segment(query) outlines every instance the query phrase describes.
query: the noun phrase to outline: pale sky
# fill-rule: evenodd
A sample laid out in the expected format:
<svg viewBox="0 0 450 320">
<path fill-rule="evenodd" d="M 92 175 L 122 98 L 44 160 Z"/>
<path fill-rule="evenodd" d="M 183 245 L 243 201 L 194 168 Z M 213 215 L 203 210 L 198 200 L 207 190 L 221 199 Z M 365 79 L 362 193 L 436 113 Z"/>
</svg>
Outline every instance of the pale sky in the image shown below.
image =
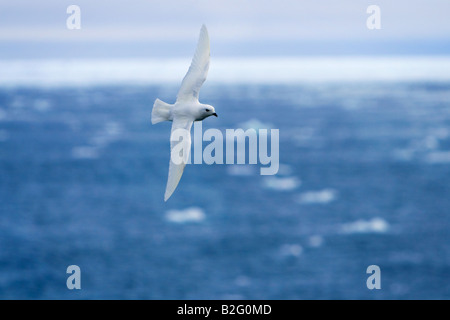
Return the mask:
<svg viewBox="0 0 450 320">
<path fill-rule="evenodd" d="M 23 57 L 67 57 L 79 55 L 84 57 L 161 56 L 183 56 L 186 49 L 190 55 L 201 25 L 206 24 L 210 33 L 212 52 L 225 56 L 232 55 L 283 55 L 287 56 L 325 54 L 450 54 L 450 0 L 377 0 L 373 1 L 361 0 L 212 0 L 164 0 L 160 1 L 140 0 L 119 1 L 115 0 L 22 0 L 10 1 L 0 0 L 0 58 Z M 77 4 L 81 10 L 81 30 L 68 30 L 66 26 L 67 6 Z M 373 3 L 381 8 L 381 30 L 369 30 L 365 24 L 369 15 L 365 10 Z"/>
</svg>

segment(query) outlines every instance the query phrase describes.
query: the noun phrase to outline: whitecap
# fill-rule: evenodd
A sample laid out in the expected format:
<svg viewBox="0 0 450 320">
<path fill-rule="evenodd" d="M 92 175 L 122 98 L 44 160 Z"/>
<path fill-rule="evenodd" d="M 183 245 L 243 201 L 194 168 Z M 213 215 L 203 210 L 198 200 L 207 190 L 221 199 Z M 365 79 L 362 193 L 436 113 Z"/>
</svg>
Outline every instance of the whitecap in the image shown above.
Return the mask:
<svg viewBox="0 0 450 320">
<path fill-rule="evenodd" d="M 240 276 L 235 279 L 235 284 L 240 287 L 246 287 L 250 285 L 251 283 L 251 279 L 245 276 Z"/>
<path fill-rule="evenodd" d="M 382 233 L 386 232 L 389 228 L 389 224 L 383 219 L 378 217 L 376 217 L 370 220 L 359 220 L 349 223 L 343 224 L 341 227 L 341 232 L 349 234 L 354 233 Z"/>
<path fill-rule="evenodd" d="M 253 166 L 249 165 L 229 165 L 231 166 L 227 166 L 227 172 L 229 175 L 236 176 L 250 176 L 255 174 L 255 169 Z"/>
<path fill-rule="evenodd" d="M 297 257 L 301 255 L 303 251 L 303 247 L 298 244 L 284 244 L 280 249 L 280 254 L 283 256 L 288 256 Z"/>
<path fill-rule="evenodd" d="M 98 152 L 98 148 L 94 147 L 86 146 L 80 146 L 72 148 L 72 157 L 76 159 L 94 159 L 98 158 L 99 154 Z"/>
<path fill-rule="evenodd" d="M 36 100 L 35 100 L 33 105 L 34 109 L 40 112 L 44 112 L 48 111 L 51 107 L 51 102 L 45 99 L 38 99 Z"/>
<path fill-rule="evenodd" d="M 425 160 L 426 162 L 431 164 L 444 163 L 450 163 L 450 151 L 437 151 L 433 152 L 430 152 L 430 153 L 426 155 Z"/>
<path fill-rule="evenodd" d="M 167 211 L 166 215 L 166 219 L 171 222 L 178 223 L 195 222 L 199 222 L 204 220 L 205 219 L 205 215 L 204 211 L 200 208 L 196 207 L 192 207 L 182 210 L 171 210 Z"/>
<path fill-rule="evenodd" d="M 267 177 L 264 181 L 264 185 L 266 188 L 281 191 L 287 191 L 295 189 L 301 185 L 301 180 L 295 177 L 285 177 L 281 178 L 273 177 Z"/>
<path fill-rule="evenodd" d="M 397 149 L 393 151 L 393 155 L 394 159 L 401 161 L 409 161 L 413 159 L 415 152 L 415 150 L 411 149 Z"/>
<path fill-rule="evenodd" d="M 437 137 L 432 135 L 428 135 L 424 140 L 423 143 L 426 149 L 433 150 L 438 148 L 439 146 L 439 141 Z"/>
<path fill-rule="evenodd" d="M 100 147 L 104 147 L 111 143 L 112 142 L 118 139 L 118 137 L 122 132 L 122 127 L 119 123 L 111 121 L 111 122 L 106 123 L 106 124 L 102 130 L 96 135 L 90 139 L 90 142 L 95 145 Z"/>
<path fill-rule="evenodd" d="M 316 248 L 322 246 L 322 245 L 324 241 L 322 236 L 318 235 L 314 235 L 309 237 L 308 242 L 310 246 Z"/>
<path fill-rule="evenodd" d="M 280 175 L 288 176 L 292 174 L 293 170 L 291 166 L 286 164 L 279 164 L 279 169 L 277 174 Z"/>
<path fill-rule="evenodd" d="M 324 190 L 315 191 L 311 191 L 305 192 L 300 194 L 298 198 L 298 202 L 304 204 L 325 204 L 335 200 L 337 195 L 336 191 L 332 189 L 322 189 Z"/>
<path fill-rule="evenodd" d="M 432 134 L 438 139 L 446 139 L 450 136 L 450 132 L 447 128 L 443 127 L 440 127 L 433 130 L 432 129 Z"/>
<path fill-rule="evenodd" d="M 115 136 L 119 135 L 122 131 L 122 127 L 121 127 L 120 123 L 112 121 L 110 122 L 108 122 L 105 126 L 105 133 L 110 136 Z"/>
<path fill-rule="evenodd" d="M 245 130 L 248 129 L 252 129 L 256 130 L 263 129 L 270 129 L 272 126 L 272 124 L 262 122 L 257 119 L 251 119 L 249 120 L 239 124 L 239 126 Z"/>
</svg>

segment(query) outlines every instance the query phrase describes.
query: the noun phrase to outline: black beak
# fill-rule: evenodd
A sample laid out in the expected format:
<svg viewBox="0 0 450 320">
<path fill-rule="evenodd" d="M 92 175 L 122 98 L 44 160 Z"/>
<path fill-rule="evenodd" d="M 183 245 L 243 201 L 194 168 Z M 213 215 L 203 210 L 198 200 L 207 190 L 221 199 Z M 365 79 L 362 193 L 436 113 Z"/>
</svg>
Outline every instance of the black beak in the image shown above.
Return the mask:
<svg viewBox="0 0 450 320">
<path fill-rule="evenodd" d="M 212 115 L 216 117 L 218 117 L 217 113 L 213 113 Z"/>
</svg>

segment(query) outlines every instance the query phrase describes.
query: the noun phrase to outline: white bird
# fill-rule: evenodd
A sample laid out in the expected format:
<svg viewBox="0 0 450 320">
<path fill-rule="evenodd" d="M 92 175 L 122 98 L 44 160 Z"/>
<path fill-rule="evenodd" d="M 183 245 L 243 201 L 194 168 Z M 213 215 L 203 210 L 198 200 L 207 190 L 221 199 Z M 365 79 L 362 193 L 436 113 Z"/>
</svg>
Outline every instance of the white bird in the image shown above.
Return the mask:
<svg viewBox="0 0 450 320">
<path fill-rule="evenodd" d="M 172 121 L 171 137 L 170 142 L 171 154 L 168 178 L 164 197 L 164 201 L 168 200 L 175 190 L 181 178 L 190 153 L 191 143 L 190 131 L 194 121 L 200 121 L 212 115 L 218 117 L 213 106 L 199 102 L 199 90 L 206 79 L 209 68 L 210 56 L 210 48 L 208 32 L 204 24 L 201 29 L 197 47 L 189 69 L 182 81 L 175 104 L 169 104 L 164 102 L 159 99 L 155 100 L 153 107 L 151 120 L 153 124 L 164 121 Z M 172 134 L 179 129 L 183 129 L 188 133 L 179 141 L 172 141 Z M 173 161 L 177 156 L 181 156 L 182 160 L 178 163 Z M 179 151 L 179 154 L 174 154 Z"/>
</svg>

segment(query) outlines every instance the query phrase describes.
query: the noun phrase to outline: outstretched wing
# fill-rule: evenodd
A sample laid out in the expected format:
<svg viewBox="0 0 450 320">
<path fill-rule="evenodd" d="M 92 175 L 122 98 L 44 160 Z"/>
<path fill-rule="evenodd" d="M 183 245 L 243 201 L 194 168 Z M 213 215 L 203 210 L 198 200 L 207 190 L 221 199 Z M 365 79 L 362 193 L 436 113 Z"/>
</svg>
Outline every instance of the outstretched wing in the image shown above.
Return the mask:
<svg viewBox="0 0 450 320">
<path fill-rule="evenodd" d="M 209 37 L 208 32 L 204 24 L 201 29 L 196 51 L 191 63 L 190 67 L 187 73 L 183 79 L 182 83 L 177 96 L 177 101 L 197 99 L 198 100 L 199 95 L 199 91 L 202 85 L 206 79 L 209 68 L 210 56 L 210 48 Z"/>
<path fill-rule="evenodd" d="M 168 179 L 164 197 L 164 201 L 168 200 L 175 190 L 180 180 L 187 162 L 189 158 L 191 146 L 191 137 L 190 132 L 193 122 L 184 118 L 173 119 L 170 141 L 171 150 Z"/>
</svg>

